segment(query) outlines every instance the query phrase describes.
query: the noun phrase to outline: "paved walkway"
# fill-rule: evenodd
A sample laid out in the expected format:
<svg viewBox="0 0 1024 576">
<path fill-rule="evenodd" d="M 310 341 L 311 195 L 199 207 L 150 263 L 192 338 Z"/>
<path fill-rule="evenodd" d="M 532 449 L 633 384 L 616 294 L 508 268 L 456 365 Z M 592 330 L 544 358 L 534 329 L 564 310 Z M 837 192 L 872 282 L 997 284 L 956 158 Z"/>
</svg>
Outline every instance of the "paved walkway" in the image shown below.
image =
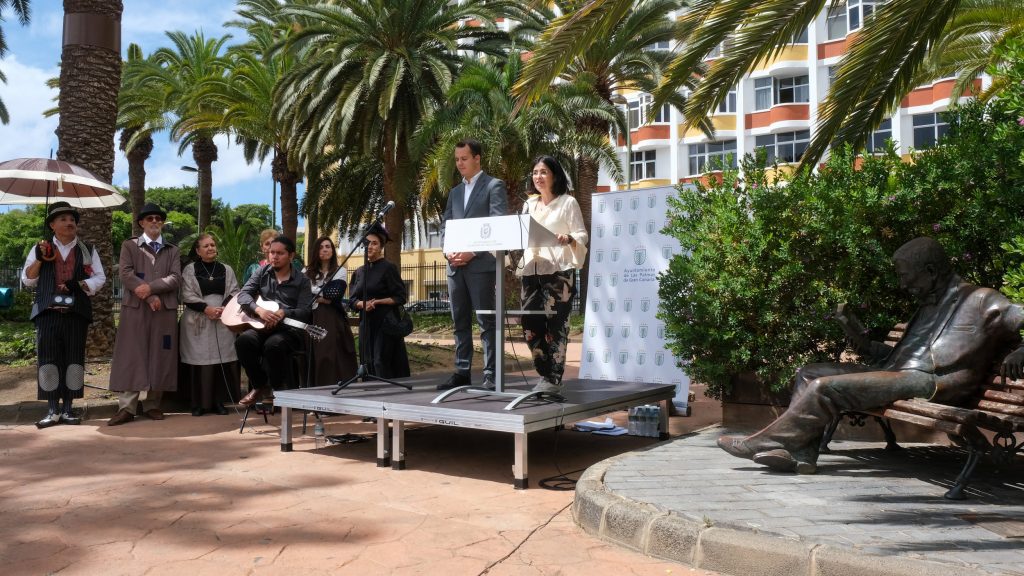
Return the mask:
<svg viewBox="0 0 1024 576">
<path fill-rule="evenodd" d="M 942 498 L 963 461 L 961 451 L 916 445 L 899 452 L 886 452 L 879 443 L 833 442 L 833 453 L 821 456 L 816 476 L 781 474 L 727 454 L 714 444 L 722 429 L 715 427 L 699 433 L 612 458 L 589 469 L 578 485 L 574 509 L 576 520 L 589 532 L 649 554 L 736 576 L 771 574 L 894 575 L 1024 574 L 1024 462 L 995 476 L 987 463 L 980 464 L 967 501 L 954 502 Z"/>
</svg>

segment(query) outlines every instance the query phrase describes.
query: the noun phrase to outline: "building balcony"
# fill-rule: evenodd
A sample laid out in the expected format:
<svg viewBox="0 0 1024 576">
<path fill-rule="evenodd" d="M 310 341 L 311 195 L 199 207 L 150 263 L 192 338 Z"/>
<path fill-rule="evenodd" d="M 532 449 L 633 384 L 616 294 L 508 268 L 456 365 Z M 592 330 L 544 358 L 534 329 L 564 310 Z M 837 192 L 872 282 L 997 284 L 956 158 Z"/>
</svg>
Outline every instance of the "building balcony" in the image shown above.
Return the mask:
<svg viewBox="0 0 1024 576">
<path fill-rule="evenodd" d="M 900 104 L 901 108 L 932 107 L 939 105 L 945 105 L 946 101 L 951 97 L 955 83 L 955 79 L 949 79 L 936 82 L 929 86 L 920 88 L 914 90 L 903 99 Z M 975 79 L 973 82 L 973 90 L 968 90 L 968 95 L 972 92 L 976 94 L 981 92 L 981 79 Z"/>
<path fill-rule="evenodd" d="M 720 115 L 712 116 L 711 120 L 716 134 L 720 136 L 729 136 L 728 132 L 735 132 L 737 127 L 736 114 L 722 114 Z M 706 137 L 700 128 L 695 127 L 685 130 L 684 137 L 684 141 L 690 142 L 706 140 Z M 684 132 L 684 124 L 679 124 L 678 128 L 680 132 Z"/>
<path fill-rule="evenodd" d="M 772 75 L 787 74 L 807 69 L 808 46 L 805 44 L 786 45 L 775 58 L 756 67 L 751 72 L 765 71 Z"/>
<path fill-rule="evenodd" d="M 805 103 L 797 104 L 778 104 L 767 110 L 750 113 L 745 115 L 745 128 L 748 130 L 766 128 L 768 133 L 777 128 L 804 128 L 809 121 L 809 104 Z"/>
</svg>

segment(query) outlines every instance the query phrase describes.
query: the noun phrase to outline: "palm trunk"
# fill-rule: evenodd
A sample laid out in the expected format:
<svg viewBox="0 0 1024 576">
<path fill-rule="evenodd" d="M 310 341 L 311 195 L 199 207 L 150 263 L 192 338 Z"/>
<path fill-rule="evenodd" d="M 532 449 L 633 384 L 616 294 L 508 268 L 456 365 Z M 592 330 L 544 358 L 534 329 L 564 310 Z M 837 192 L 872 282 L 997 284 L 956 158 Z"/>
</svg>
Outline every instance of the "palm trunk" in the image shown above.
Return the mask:
<svg viewBox="0 0 1024 576">
<path fill-rule="evenodd" d="M 403 231 L 406 208 L 405 203 L 405 195 L 401 193 L 399 170 L 408 169 L 409 158 L 407 147 L 394 145 L 399 141 L 392 137 L 391 129 L 386 129 L 384 138 L 383 171 L 382 175 L 384 199 L 385 203 L 395 201 L 395 206 L 385 217 L 384 226 L 392 239 L 385 252 L 385 258 L 401 271 L 401 258 Z"/>
<path fill-rule="evenodd" d="M 137 216 L 145 202 L 145 162 L 150 157 L 154 144 L 151 136 L 147 135 L 143 138 L 129 151 L 125 151 L 128 142 L 134 135 L 134 131 L 126 129 L 122 131 L 120 149 L 125 152 L 128 162 L 129 189 L 132 212 L 132 225 L 133 235 L 137 236 L 142 233 L 142 229 L 137 222 Z"/>
<path fill-rule="evenodd" d="M 199 205 L 198 232 L 204 232 L 210 223 L 212 204 L 212 163 L 218 159 L 218 149 L 212 138 L 208 136 L 199 136 L 194 141 L 192 145 L 193 158 L 197 166 Z"/>
<path fill-rule="evenodd" d="M 104 182 L 111 182 L 114 168 L 114 137 L 122 63 L 120 55 L 120 30 L 123 7 L 121 0 L 64 0 L 65 34 L 61 57 L 59 106 L 60 112 L 57 134 L 59 143 L 57 158 L 77 164 L 91 171 Z M 87 348 L 87 357 L 103 357 L 111 355 L 116 332 L 113 314 L 111 282 L 107 282 L 93 299 L 93 322 L 90 327 Z M 111 209 L 83 210 L 79 234 L 82 239 L 95 246 L 110 278 L 116 272 L 111 233 L 112 223 Z M 80 33 L 87 28 L 90 33 L 88 38 Z"/>
<path fill-rule="evenodd" d="M 594 159 L 587 157 L 580 157 L 578 161 L 578 185 L 576 196 L 588 234 L 592 239 L 591 230 L 592 196 L 596 191 L 598 179 L 598 164 Z M 579 295 L 582 309 L 585 302 L 587 293 L 590 255 L 589 250 L 583 267 L 580 271 L 579 286 Z"/>
<path fill-rule="evenodd" d="M 304 241 L 305 245 L 306 261 L 309 264 L 319 262 L 318 247 L 314 241 L 321 236 L 318 214 L 318 207 L 314 205 L 309 214 L 306 214 L 308 234 Z M 307 194 L 310 192 L 307 187 Z"/>
<path fill-rule="evenodd" d="M 294 240 L 297 239 L 298 204 L 297 197 L 297 184 L 301 179 L 300 174 L 290 169 L 287 151 L 282 147 L 276 145 L 271 166 L 273 176 L 280 185 L 280 195 L 282 230 L 283 234 Z"/>
</svg>

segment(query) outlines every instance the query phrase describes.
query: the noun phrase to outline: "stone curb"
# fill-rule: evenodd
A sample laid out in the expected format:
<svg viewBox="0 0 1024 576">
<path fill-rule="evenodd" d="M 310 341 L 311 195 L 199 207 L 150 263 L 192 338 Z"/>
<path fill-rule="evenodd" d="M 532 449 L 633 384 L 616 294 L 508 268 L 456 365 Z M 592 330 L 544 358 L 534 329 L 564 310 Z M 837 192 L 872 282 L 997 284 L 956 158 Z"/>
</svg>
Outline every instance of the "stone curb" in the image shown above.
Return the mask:
<svg viewBox="0 0 1024 576">
<path fill-rule="evenodd" d="M 47 403 L 43 401 L 22 401 L 11 405 L 0 405 L 0 425 L 10 425 L 33 424 L 47 415 Z M 117 411 L 117 400 L 77 400 L 73 405 L 73 409 L 83 420 L 111 418 Z"/>
<path fill-rule="evenodd" d="M 618 461 L 632 455 L 627 453 L 601 461 L 587 469 L 577 483 L 572 510 L 574 521 L 588 534 L 650 556 L 734 576 L 796 575 L 821 576 L 992 576 L 988 573 L 960 566 L 892 556 L 871 555 L 859 550 L 818 544 L 746 530 L 714 526 L 708 519 L 698 522 L 648 504 L 621 497 L 608 490 L 603 480 L 608 469 Z"/>
</svg>

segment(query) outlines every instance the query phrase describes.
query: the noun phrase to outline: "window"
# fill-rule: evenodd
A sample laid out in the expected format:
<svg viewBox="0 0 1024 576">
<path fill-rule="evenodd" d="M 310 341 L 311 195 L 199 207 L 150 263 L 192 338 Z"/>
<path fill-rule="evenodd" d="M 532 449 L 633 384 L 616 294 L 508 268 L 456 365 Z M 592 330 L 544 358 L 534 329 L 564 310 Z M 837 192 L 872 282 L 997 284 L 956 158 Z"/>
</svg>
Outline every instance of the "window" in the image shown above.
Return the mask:
<svg viewBox="0 0 1024 576">
<path fill-rule="evenodd" d="M 861 28 L 865 22 L 869 19 L 875 10 L 877 4 L 882 2 L 879 0 L 848 0 L 847 6 L 848 24 L 849 31 L 853 31 Z"/>
<path fill-rule="evenodd" d="M 729 91 L 725 99 L 718 105 L 717 112 L 720 113 L 735 113 L 737 109 L 737 93 L 735 88 Z"/>
<path fill-rule="evenodd" d="M 913 136 L 913 145 L 915 149 L 925 149 L 934 147 L 940 138 L 946 135 L 949 129 L 948 123 L 941 119 L 940 115 L 936 113 L 926 113 L 912 116 Z"/>
<path fill-rule="evenodd" d="M 866 151 L 870 153 L 882 153 L 885 149 L 885 144 L 887 140 L 892 139 L 892 119 L 886 119 L 880 124 L 878 129 L 873 132 L 866 145 Z"/>
<path fill-rule="evenodd" d="M 754 80 L 755 111 L 766 110 L 772 107 L 772 77 L 758 78 Z"/>
<path fill-rule="evenodd" d="M 834 83 L 835 77 L 839 67 L 838 65 L 834 66 L 827 66 L 827 87 L 830 89 L 833 83 Z"/>
<path fill-rule="evenodd" d="M 649 151 L 633 152 L 631 160 L 631 180 L 636 181 L 655 177 L 656 150 L 647 150 Z"/>
<path fill-rule="evenodd" d="M 669 50 L 670 45 L 670 41 L 667 40 L 663 41 L 659 41 L 645 47 L 645 49 L 650 50 Z"/>
<path fill-rule="evenodd" d="M 653 96 L 645 94 L 640 96 L 641 116 L 641 121 L 646 124 L 650 122 L 657 123 L 665 123 L 669 122 L 670 116 L 669 104 L 663 104 L 658 110 L 652 110 Z M 651 117 L 653 112 L 653 120 Z"/>
<path fill-rule="evenodd" d="M 829 12 L 826 18 L 826 36 L 828 40 L 834 40 L 846 37 L 848 31 L 847 26 L 847 5 L 841 5 Z"/>
<path fill-rule="evenodd" d="M 727 141 L 702 143 L 689 145 L 689 175 L 700 175 L 709 169 L 720 169 L 724 167 L 737 168 L 736 140 L 727 140 Z"/>
<path fill-rule="evenodd" d="M 630 130 L 636 130 L 641 124 L 640 107 L 640 103 L 638 100 L 628 101 L 628 125 Z"/>
<path fill-rule="evenodd" d="M 771 163 L 777 161 L 781 163 L 790 163 L 799 161 L 808 146 L 810 134 L 809 130 L 761 136 L 757 136 L 755 140 L 755 146 L 766 149 L 766 162 Z"/>
<path fill-rule="evenodd" d="M 720 43 L 713 48 L 707 55 L 704 60 L 708 60 L 721 57 L 723 49 L 723 43 Z"/>
<path fill-rule="evenodd" d="M 795 34 L 791 43 L 794 44 L 808 44 L 808 28 L 804 28 Z"/>
<path fill-rule="evenodd" d="M 809 75 L 803 75 L 794 77 L 777 79 L 776 84 L 777 88 L 776 101 L 777 104 L 809 102 Z"/>
</svg>

